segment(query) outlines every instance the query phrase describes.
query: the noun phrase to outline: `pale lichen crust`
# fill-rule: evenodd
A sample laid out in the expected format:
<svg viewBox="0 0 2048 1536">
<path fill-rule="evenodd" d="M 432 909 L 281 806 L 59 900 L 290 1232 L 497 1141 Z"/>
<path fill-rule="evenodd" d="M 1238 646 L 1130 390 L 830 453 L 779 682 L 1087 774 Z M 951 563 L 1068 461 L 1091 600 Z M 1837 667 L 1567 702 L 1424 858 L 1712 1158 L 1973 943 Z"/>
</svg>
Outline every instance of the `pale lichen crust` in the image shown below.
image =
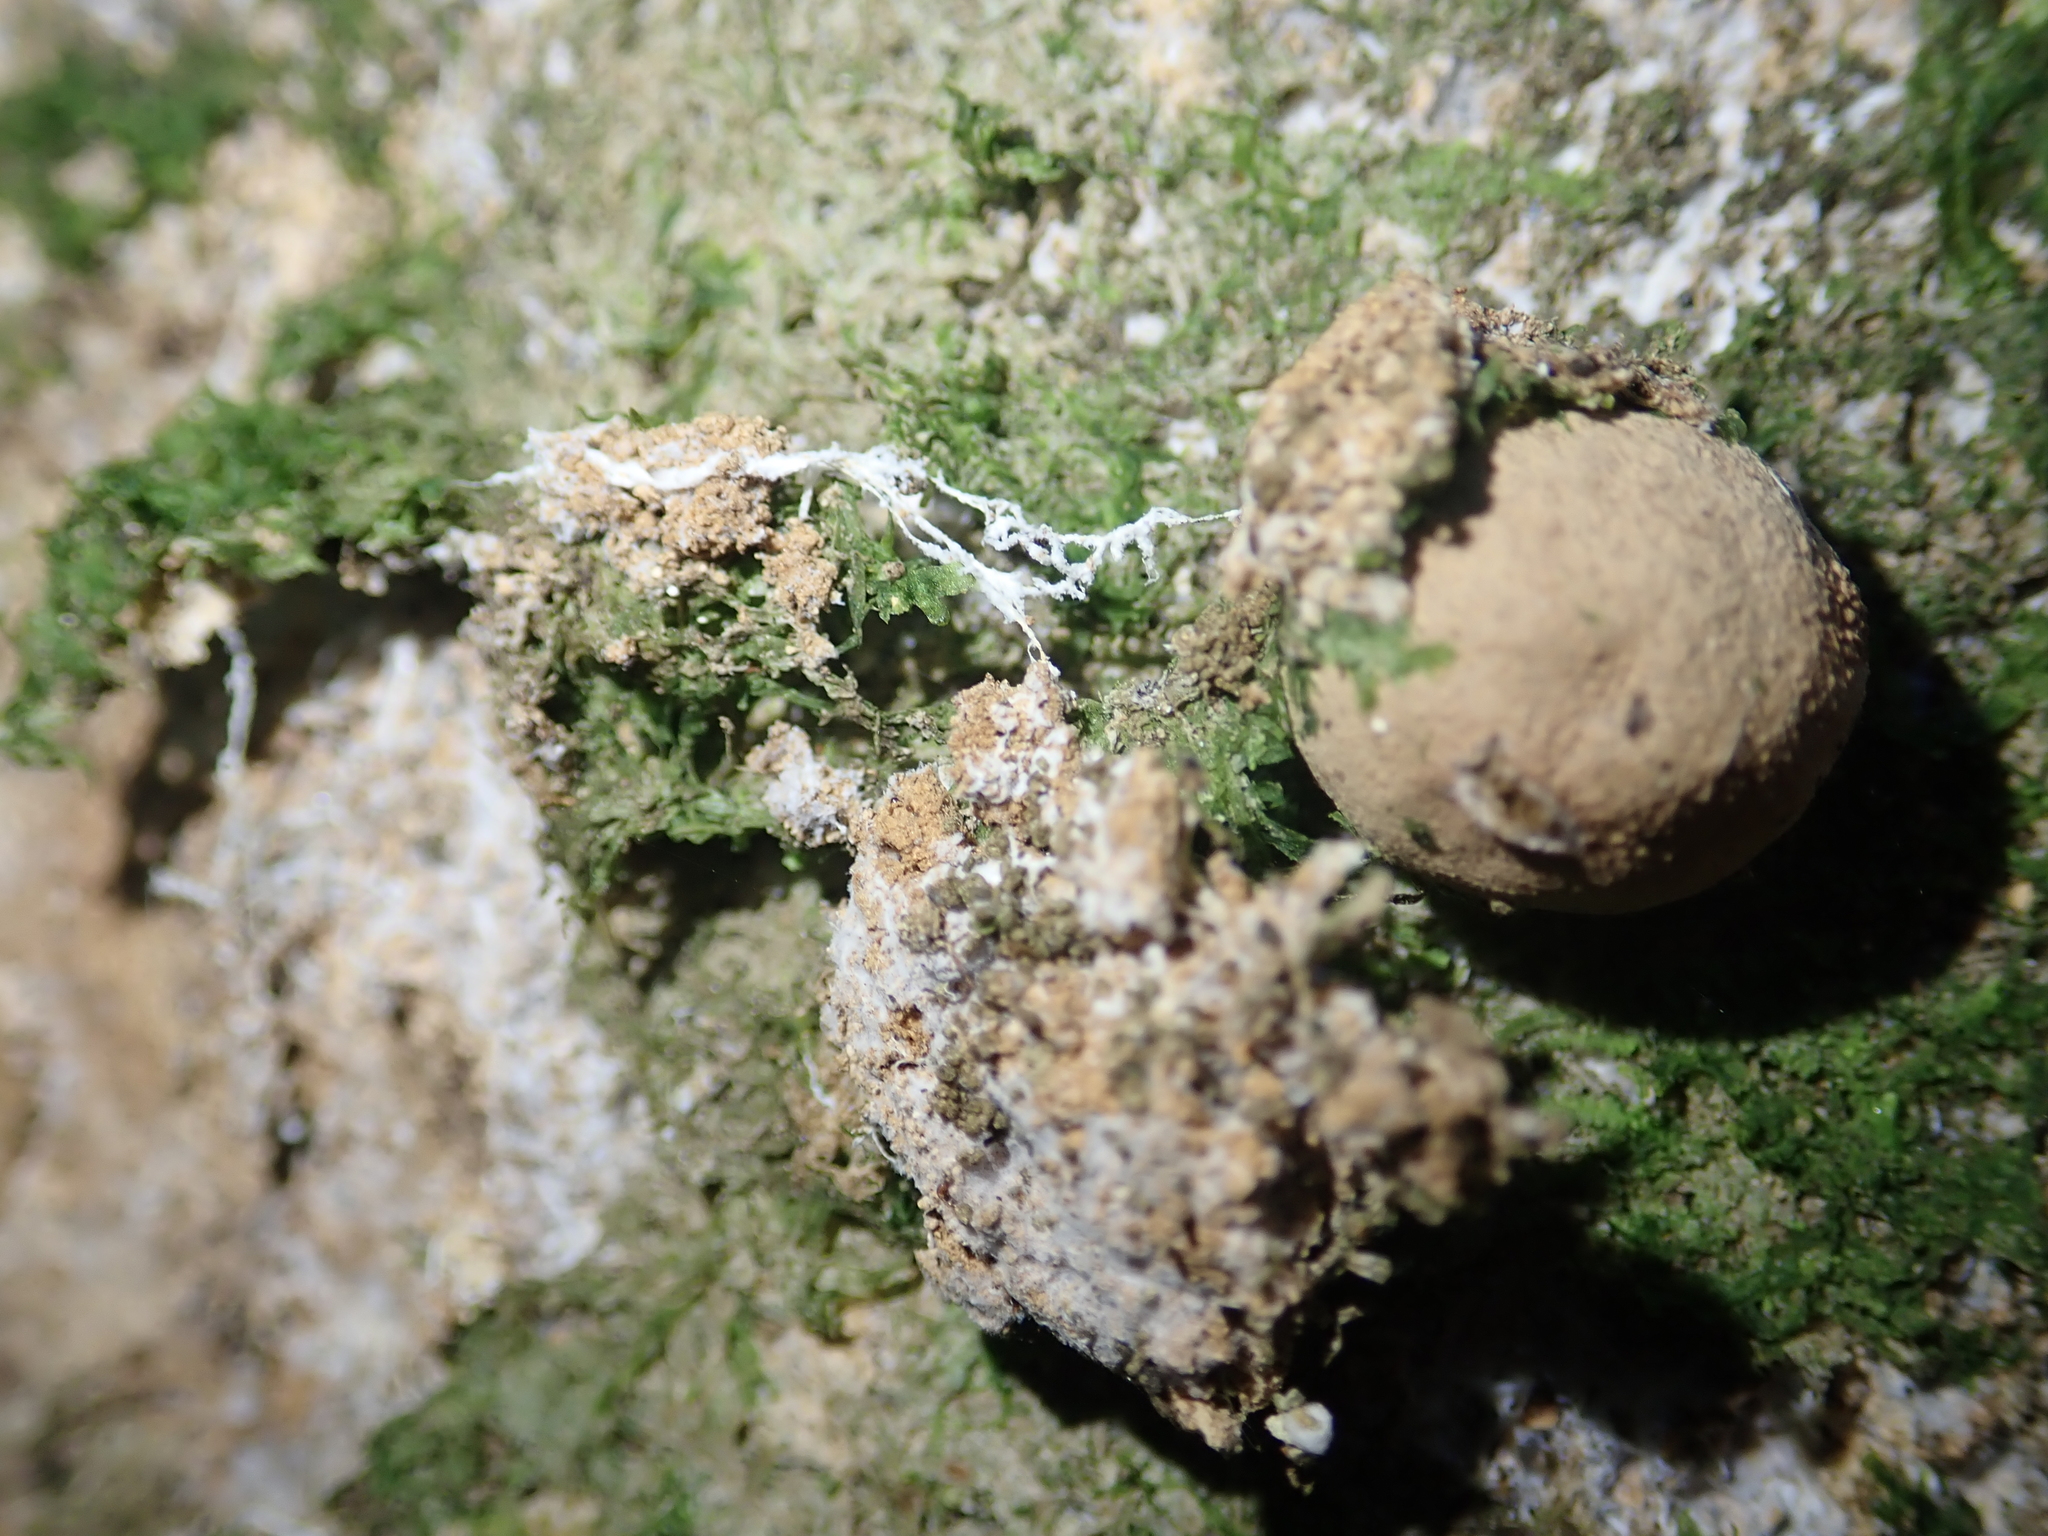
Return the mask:
<svg viewBox="0 0 2048 1536">
<path fill-rule="evenodd" d="M 756 755 L 796 840 L 842 826 L 855 855 L 849 897 L 837 919 L 823 1019 L 871 1131 L 918 1188 L 930 1247 L 919 1257 L 935 1284 L 993 1330 L 1028 1319 L 1141 1383 L 1171 1418 L 1222 1448 L 1238 1443 L 1243 1418 L 1273 1402 L 1314 1290 L 1402 1209 L 1434 1217 L 1501 1176 L 1509 1156 L 1532 1145 L 1535 1125 L 1507 1103 L 1507 1074 L 1474 1027 L 1447 1005 L 1392 1024 L 1365 990 L 1328 976 L 1317 962 L 1374 923 L 1385 890 L 1371 880 L 1345 896 L 1364 851 L 1352 842 L 1324 843 L 1289 874 L 1257 885 L 1221 854 L 1195 867 L 1186 785 L 1153 753 L 1087 757 L 1079 750 L 1051 670 L 1040 665 L 1018 686 L 989 680 L 956 698 L 950 764 L 897 774 L 873 801 L 856 801 L 792 730 Z"/>
</svg>

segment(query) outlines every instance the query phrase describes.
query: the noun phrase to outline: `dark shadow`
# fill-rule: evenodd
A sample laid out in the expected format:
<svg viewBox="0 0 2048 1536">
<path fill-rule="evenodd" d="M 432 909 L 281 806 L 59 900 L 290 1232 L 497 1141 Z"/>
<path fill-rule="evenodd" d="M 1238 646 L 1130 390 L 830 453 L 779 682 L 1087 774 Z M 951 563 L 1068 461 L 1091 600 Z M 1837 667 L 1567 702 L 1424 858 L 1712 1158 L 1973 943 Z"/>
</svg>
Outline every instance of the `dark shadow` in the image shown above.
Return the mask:
<svg viewBox="0 0 2048 1536">
<path fill-rule="evenodd" d="M 1998 755 L 1999 742 L 1954 674 L 1876 571 L 1851 561 L 1871 616 L 1872 662 L 1867 703 L 1840 760 L 1800 822 L 1749 867 L 1705 893 L 1665 907 L 1623 916 L 1586 916 L 1530 911 L 1495 916 L 1484 902 L 1450 892 L 1433 893 L 1433 905 L 1479 970 L 1533 995 L 1570 1004 L 1605 1020 L 1696 1035 L 1755 1036 L 1790 1029 L 1913 987 L 1940 974 L 1975 931 L 1988 902 L 2005 881 L 2012 803 Z"/>
<path fill-rule="evenodd" d="M 1310 1489 L 1275 1486 L 1267 1497 L 1267 1528 L 1275 1533 L 1440 1531 L 1487 1502 L 1472 1476 L 1513 1427 L 1502 1413 L 1567 1403 L 1637 1447 L 1687 1464 L 1714 1461 L 1751 1443 L 1767 1386 L 1751 1367 L 1748 1337 L 1731 1313 L 1696 1279 L 1662 1264 L 1604 1247 L 1586 1233 L 1580 1213 L 1599 1193 L 1597 1169 L 1532 1163 L 1486 1206 L 1433 1228 L 1407 1222 L 1375 1246 L 1395 1263 L 1393 1278 L 1382 1286 L 1346 1278 L 1327 1297 L 1328 1305 L 1357 1313 L 1341 1329 L 1341 1349 L 1321 1364 L 1305 1349 L 1292 1378 L 1305 1395 L 1331 1409 L 1337 1433 L 1331 1451 L 1307 1467 Z"/>
<path fill-rule="evenodd" d="M 1269 1454 L 1234 1455 L 1213 1451 L 1200 1437 L 1176 1427 L 1161 1415 L 1136 1383 L 1075 1351 L 1038 1326 L 1027 1323 L 983 1340 L 990 1360 L 1003 1375 L 1029 1390 L 1065 1426 L 1104 1421 L 1115 1421 L 1154 1453 L 1185 1468 L 1205 1486 L 1221 1493 L 1267 1492 L 1270 1484 L 1285 1482 L 1281 1467 Z"/>
<path fill-rule="evenodd" d="M 1290 1383 L 1332 1411 L 1336 1432 L 1331 1450 L 1293 1474 L 1258 1422 L 1247 1425 L 1245 1452 L 1223 1456 L 1161 1419 L 1136 1386 L 1029 1327 L 987 1342 L 992 1360 L 1067 1423 L 1113 1419 L 1214 1490 L 1256 1495 L 1272 1536 L 1391 1536 L 1407 1532 L 1449 1532 L 1489 1503 L 1474 1474 L 1515 1427 L 1503 1411 L 1539 1424 L 1544 1406 L 1568 1403 L 1634 1445 L 1686 1464 L 1711 1462 L 1749 1445 L 1775 1396 L 1751 1366 L 1747 1337 L 1732 1315 L 1697 1281 L 1664 1265 L 1604 1248 L 1585 1233 L 1581 1212 L 1598 1197 L 1599 1171 L 1584 1165 L 1531 1164 L 1487 1205 L 1434 1227 L 1405 1222 L 1375 1246 L 1395 1263 L 1393 1279 L 1380 1285 L 1346 1277 L 1320 1299 L 1323 1322 L 1308 1329 Z"/>
<path fill-rule="evenodd" d="M 241 626 L 257 668 L 257 698 L 249 749 L 251 758 L 261 758 L 289 706 L 400 632 L 436 638 L 453 634 L 468 608 L 470 599 L 436 575 L 393 576 L 381 598 L 347 589 L 332 575 L 309 575 L 273 587 L 243 613 Z M 149 751 L 125 789 L 128 846 L 114 885 L 118 895 L 133 905 L 146 899 L 150 870 L 168 856 L 179 830 L 213 798 L 213 765 L 227 738 L 227 653 L 217 640 L 205 664 L 156 674 L 164 711 Z"/>
<path fill-rule="evenodd" d="M 737 839 L 718 838 L 698 845 L 653 838 L 630 847 L 622 857 L 610 888 L 596 906 L 597 913 L 631 981 L 649 987 L 668 974 L 699 925 L 723 912 L 753 909 L 783 897 L 794 882 L 807 879 L 816 883 L 825 901 L 835 903 L 846 896 L 851 864 L 850 852 L 838 845 L 802 850 L 787 849 L 770 835 L 763 834 Z M 617 920 L 623 911 L 633 914 L 627 922 Z"/>
<path fill-rule="evenodd" d="M 889 710 L 946 704 L 956 692 L 983 681 L 991 668 L 974 660 L 971 635 L 949 623 L 936 623 L 915 609 L 886 620 L 869 613 L 857 639 L 843 608 L 834 608 L 823 623 L 824 632 L 842 649 L 843 662 L 855 681 L 861 698 Z M 962 528 L 963 542 L 973 543 L 973 537 Z"/>
</svg>

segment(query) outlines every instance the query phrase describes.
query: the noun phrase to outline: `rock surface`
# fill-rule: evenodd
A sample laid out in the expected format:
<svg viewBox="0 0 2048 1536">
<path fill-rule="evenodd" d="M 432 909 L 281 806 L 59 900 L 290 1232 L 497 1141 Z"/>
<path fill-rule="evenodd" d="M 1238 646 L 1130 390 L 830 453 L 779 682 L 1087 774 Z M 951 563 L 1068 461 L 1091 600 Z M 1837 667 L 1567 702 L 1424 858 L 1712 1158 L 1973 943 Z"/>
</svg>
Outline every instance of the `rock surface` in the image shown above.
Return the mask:
<svg viewBox="0 0 2048 1536">
<path fill-rule="evenodd" d="M 264 305 L 344 275 L 357 231 L 460 231 L 465 304 L 386 312 L 337 387 L 379 392 L 409 372 L 448 381 L 515 458 L 520 431 L 616 410 L 757 412 L 816 442 L 870 443 L 943 397 L 873 390 L 849 358 L 870 343 L 1006 430 L 990 474 L 1062 466 L 1083 515 L 1129 496 L 1224 508 L 1259 392 L 1346 297 L 1398 265 L 1645 344 L 1663 332 L 1784 424 L 1772 464 L 1840 494 L 1827 511 L 1934 627 L 1895 726 L 1947 730 L 1941 687 L 2007 674 L 2028 617 L 1996 595 L 2040 577 L 2043 515 L 2008 413 L 1996 326 L 1960 312 L 1941 266 L 1937 193 L 1909 149 L 1907 76 L 1951 12 L 1898 0 L 1596 0 L 1554 5 L 1025 4 L 996 14 L 974 0 L 828 0 L 813 6 L 514 4 L 371 7 L 398 29 L 344 57 L 347 99 L 387 119 L 388 216 L 290 145 L 314 50 L 307 9 L 288 3 L 77 7 L 0 3 L 0 72 L 12 92 L 55 61 L 36 28 L 53 11 L 159 64 L 185 12 L 223 16 L 280 60 L 263 115 L 220 143 L 289 175 L 229 181 L 294 227 L 166 203 L 163 221 L 206 238 L 80 278 L 49 270 L 26 224 L 0 215 L 0 351 L 11 421 L 37 424 L 0 492 L 0 585 L 14 604 L 36 589 L 30 537 L 61 510 L 61 477 L 140 444 L 236 336 L 231 396 L 268 324 Z M 186 1285 L 226 1210 L 267 1181 L 274 1142 L 179 1118 L 197 1100 L 183 1050 L 230 1009 L 202 913 L 108 897 L 151 727 L 132 694 L 88 733 L 100 778 L 7 772 L 9 985 L 0 1141 L 63 1176 L 0 1193 L 21 1282 L 6 1294 L 30 1368 L 0 1373 L 12 1523 L 73 1534 L 205 1528 L 719 1532 L 1298 1528 L 1318 1513 L 1182 1447 L 1066 1352 L 982 1341 L 963 1313 L 910 1279 L 903 1245 L 773 1181 L 802 1155 L 873 1200 L 873 1163 L 835 1165 L 837 1086 L 804 1001 L 823 960 L 823 906 L 752 891 L 747 860 L 682 862 L 716 954 L 646 1005 L 662 1042 L 634 1071 L 673 1155 L 658 1242 L 528 1287 L 423 1363 L 452 1374 L 429 1419 L 355 1448 L 364 1481 L 341 1510 L 204 1481 L 269 1430 L 260 1393 L 221 1412 L 208 1352 L 240 1337 Z M 2021 1536 L 2043 1519 L 2037 1301 L 1992 1229 L 1963 1231 L 1900 1299 L 1887 1265 L 1938 1226 L 1914 1181 L 2010 1152 L 2001 1187 L 2038 1212 L 2032 1092 L 1947 1004 L 1956 983 L 2022 1007 L 2041 934 L 2042 831 L 1992 837 L 1997 883 L 1935 966 L 1898 961 L 1927 841 L 1968 852 L 1971 817 L 1914 779 L 1872 849 L 1899 879 L 1825 890 L 1799 916 L 1818 976 L 1849 930 L 1887 982 L 1822 1029 L 1736 1006 L 1728 1016 L 1777 1036 L 1728 1044 L 1724 1019 L 1654 1030 L 1479 972 L 1432 920 L 1400 927 L 1403 972 L 1456 988 L 1584 1117 L 1569 1151 L 1623 1172 L 1573 1268 L 1545 1291 L 1517 1231 L 1482 1257 L 1503 1282 L 1483 1315 L 1454 1319 L 1391 1298 L 1419 1251 L 1407 1250 L 1338 1360 L 1379 1320 L 1417 1350 L 1330 1407 L 1324 1505 L 1370 1528 L 1489 1532 L 1545 1524 L 1638 1533 L 1881 1530 L 1874 1454 L 1943 1520 Z M 1693 1240 L 1687 1276 L 1730 1295 L 1785 1252 L 1873 1277 L 1896 1323 L 1964 1316 L 2021 1363 L 1917 1388 L 1825 1318 L 1791 1339 L 1784 1411 L 1740 1401 L 1741 1453 L 1672 1438 L 1677 1418 L 1616 1410 L 1606 1262 L 1653 1282 L 1644 1229 Z M 1831 1206 L 1750 1132 L 1818 1101 L 1817 1148 L 1892 1147 L 1873 1181 Z M 372 1376 L 298 1376 L 275 1421 L 361 1425 Z M 683 917 L 639 891 L 603 919 L 655 967 Z M 2040 784 L 2038 710 L 1996 748 L 2024 805 Z M 1671 1331 L 1631 1336 L 1629 1367 L 1663 1391 L 1679 1381 Z M 2007 209 L 1996 234 L 2037 294 L 2048 273 L 2038 231 Z M 1146 668 L 1122 634 L 1084 669 Z M 281 1296 L 287 1283 L 231 1246 L 229 1263 Z M 1511 1349 L 1472 1350 L 1498 1318 L 1520 1319 Z M 1323 1426 L 1303 1405 L 1272 1415 L 1312 1444 Z M 1623 1160 L 1651 1143 L 1679 1154 L 1646 1176 Z M 1904 1081 L 1931 1038 L 1947 1077 Z M 24 330 L 67 338 L 49 354 L 12 349 Z M 1021 676 L 1022 644 L 985 667 Z M 313 1459 L 339 1466 L 340 1428 Z"/>
</svg>

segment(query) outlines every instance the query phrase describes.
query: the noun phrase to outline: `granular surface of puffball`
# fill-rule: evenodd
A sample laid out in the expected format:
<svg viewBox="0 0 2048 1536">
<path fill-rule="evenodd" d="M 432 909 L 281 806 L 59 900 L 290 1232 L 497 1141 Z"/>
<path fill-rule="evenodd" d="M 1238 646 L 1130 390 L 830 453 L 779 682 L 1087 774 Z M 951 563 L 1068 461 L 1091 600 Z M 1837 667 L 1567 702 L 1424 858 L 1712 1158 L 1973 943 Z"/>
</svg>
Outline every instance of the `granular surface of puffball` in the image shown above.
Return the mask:
<svg viewBox="0 0 2048 1536">
<path fill-rule="evenodd" d="M 1694 894 L 1739 868 L 1797 819 L 1843 746 L 1863 697 L 1866 661 L 1862 606 L 1846 571 L 1762 460 L 1710 433 L 1704 406 L 1672 366 L 1572 348 L 1529 317 L 1476 309 L 1406 279 L 1361 300 L 1276 384 L 1247 452 L 1249 513 L 1230 554 L 1235 580 L 1279 582 L 1297 746 L 1348 820 L 1395 863 L 1490 897 L 1576 911 L 1628 911 Z"/>
<path fill-rule="evenodd" d="M 850 842 L 855 854 L 847 900 L 836 920 L 823 1025 L 863 1119 L 919 1193 L 930 1246 L 918 1257 L 936 1286 L 993 1330 L 1030 1318 L 1072 1346 L 1137 1379 L 1171 1418 L 1222 1448 L 1237 1444 L 1243 1417 L 1271 1405 L 1317 1285 L 1359 1255 L 1361 1241 L 1405 1209 L 1434 1217 L 1503 1173 L 1508 1155 L 1532 1146 L 1538 1126 L 1506 1103 L 1507 1075 L 1475 1026 L 1449 1005 L 1422 1005 L 1411 1021 L 1386 1021 L 1369 993 L 1323 974 L 1316 954 L 1355 938 L 1377 913 L 1369 894 L 1342 895 L 1364 852 L 1356 843 L 1324 843 L 1289 874 L 1256 884 L 1219 854 L 1198 870 L 1182 783 L 1154 754 L 1083 759 L 1049 670 L 1038 666 L 1021 686 L 989 681 L 957 697 L 949 766 L 898 773 L 872 802 L 820 769 L 807 737 L 785 727 L 753 756 L 793 837 Z"/>
</svg>

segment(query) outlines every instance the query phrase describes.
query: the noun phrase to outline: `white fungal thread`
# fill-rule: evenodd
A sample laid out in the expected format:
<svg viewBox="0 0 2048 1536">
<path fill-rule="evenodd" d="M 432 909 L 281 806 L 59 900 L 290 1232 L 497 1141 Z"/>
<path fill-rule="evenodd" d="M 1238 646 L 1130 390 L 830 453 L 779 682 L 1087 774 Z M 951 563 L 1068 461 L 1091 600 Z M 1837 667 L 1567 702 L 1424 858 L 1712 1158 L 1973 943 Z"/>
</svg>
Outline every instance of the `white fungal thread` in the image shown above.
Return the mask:
<svg viewBox="0 0 2048 1536">
<path fill-rule="evenodd" d="M 218 782 L 231 786 L 238 783 L 245 766 L 256 704 L 256 674 L 254 658 L 239 627 L 228 623 L 219 632 L 229 656 L 226 684 L 230 708 L 225 742 L 216 760 L 215 777 Z"/>
<path fill-rule="evenodd" d="M 229 705 L 226 738 L 214 764 L 215 789 L 224 807 L 223 821 L 216 836 L 209 881 L 200 881 L 167 865 L 150 870 L 148 892 L 161 899 L 182 901 L 210 912 L 223 908 L 231 866 L 244 849 L 248 831 L 246 808 L 240 795 L 257 701 L 257 677 L 255 660 L 240 626 L 229 622 L 217 631 L 230 658 L 224 685 Z"/>
<path fill-rule="evenodd" d="M 562 498 L 545 522 L 566 543 L 592 534 L 565 511 L 571 486 L 565 449 L 616 489 L 667 494 L 694 489 L 719 474 L 771 482 L 795 479 L 804 485 L 806 513 L 819 480 L 836 478 L 868 495 L 887 512 L 894 526 L 921 555 L 965 572 L 996 612 L 1024 632 L 1033 660 L 1045 661 L 1044 649 L 1028 617 L 1027 604 L 1035 599 L 1070 601 L 1084 597 L 1105 565 L 1135 550 L 1140 555 L 1148 583 L 1160 579 L 1156 538 L 1163 529 L 1237 520 L 1237 510 L 1196 517 L 1157 505 L 1136 520 L 1102 532 L 1067 532 L 1030 520 L 1018 503 L 957 488 L 922 460 L 883 445 L 856 452 L 839 446 L 739 456 L 724 451 L 693 463 L 655 466 L 610 457 L 591 440 L 618 424 L 606 421 L 565 432 L 529 431 L 527 443 L 531 464 L 472 483 L 480 485 L 533 484 Z M 990 565 L 932 522 L 927 503 L 934 492 L 979 516 L 985 550 L 1016 553 L 1053 574 Z"/>
</svg>

